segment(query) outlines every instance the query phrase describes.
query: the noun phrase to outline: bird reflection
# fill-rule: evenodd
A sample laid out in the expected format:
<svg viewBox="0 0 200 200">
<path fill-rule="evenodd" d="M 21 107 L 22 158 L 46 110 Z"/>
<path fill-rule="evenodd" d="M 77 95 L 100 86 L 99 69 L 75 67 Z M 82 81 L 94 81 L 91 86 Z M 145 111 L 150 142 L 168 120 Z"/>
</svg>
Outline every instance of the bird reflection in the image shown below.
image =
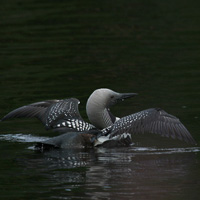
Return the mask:
<svg viewBox="0 0 200 200">
<path fill-rule="evenodd" d="M 194 152 L 200 152 L 199 148 L 194 149 L 190 148 L 183 148 L 182 151 L 171 148 L 172 149 L 141 148 L 131 147 L 129 148 L 122 148 L 104 149 L 104 148 L 81 150 L 54 150 L 41 153 L 40 152 L 36 152 L 27 159 L 18 158 L 17 161 L 31 170 L 35 177 L 40 177 L 38 181 L 40 185 L 53 189 L 60 192 L 56 198 L 68 197 L 73 198 L 98 199 L 106 198 L 104 199 L 146 199 L 148 195 L 149 199 L 161 199 L 165 197 L 170 197 L 170 194 L 180 193 L 184 195 L 186 190 L 188 193 L 192 188 L 196 188 L 198 186 L 190 182 L 185 181 L 192 177 L 195 179 L 196 175 L 195 165 L 199 170 L 200 164 Z"/>
</svg>

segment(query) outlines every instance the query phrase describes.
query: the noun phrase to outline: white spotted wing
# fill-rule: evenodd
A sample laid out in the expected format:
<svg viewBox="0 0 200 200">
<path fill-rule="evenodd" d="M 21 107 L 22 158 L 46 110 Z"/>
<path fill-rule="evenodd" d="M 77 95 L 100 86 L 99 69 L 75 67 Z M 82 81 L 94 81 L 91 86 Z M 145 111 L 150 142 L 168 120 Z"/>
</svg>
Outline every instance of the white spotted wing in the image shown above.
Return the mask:
<svg viewBox="0 0 200 200">
<path fill-rule="evenodd" d="M 174 116 L 169 114 L 163 110 L 158 108 L 153 108 L 145 110 L 144 110 L 140 112 L 126 116 L 117 121 L 113 124 L 111 132 L 110 137 L 114 137 L 116 135 L 126 133 L 131 133 L 132 137 L 135 134 L 151 133 L 155 134 L 159 134 L 164 137 L 170 137 L 174 139 L 177 139 L 182 140 L 186 142 L 194 144 L 196 143 L 195 141 L 189 132 L 176 116 Z"/>
</svg>

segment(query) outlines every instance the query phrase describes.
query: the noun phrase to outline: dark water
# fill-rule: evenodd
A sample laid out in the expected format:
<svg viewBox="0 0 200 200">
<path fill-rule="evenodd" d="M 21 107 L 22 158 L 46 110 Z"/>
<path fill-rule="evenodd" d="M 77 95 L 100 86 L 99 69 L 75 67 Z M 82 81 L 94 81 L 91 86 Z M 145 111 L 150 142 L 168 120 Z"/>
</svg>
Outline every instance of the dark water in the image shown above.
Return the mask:
<svg viewBox="0 0 200 200">
<path fill-rule="evenodd" d="M 111 110 L 119 117 L 144 109 L 152 107 L 159 107 L 180 118 L 197 142 L 198 146 L 190 146 L 175 141 L 165 140 L 156 136 L 134 138 L 136 145 L 128 148 L 110 149 L 64 150 L 41 153 L 33 151 L 33 143 L 56 135 L 50 131 L 46 132 L 41 124 L 36 120 L 13 120 L 0 123 L 0 199 L 171 199 L 198 199 L 200 195 L 199 189 L 200 169 L 199 127 L 200 113 L 200 47 L 200 22 L 199 1 L 185 1 L 175 0 L 171 1 L 149 0 L 84 1 L 42 0 L 8 0 L 1 2 L 0 15 L 0 109 L 1 117 L 13 109 L 26 104 L 47 99 L 57 99 L 75 97 L 81 100 L 80 111 L 81 115 L 86 119 L 85 104 L 89 94 L 96 88 L 107 87 L 120 92 L 138 92 L 139 96 L 119 104 Z"/>
</svg>

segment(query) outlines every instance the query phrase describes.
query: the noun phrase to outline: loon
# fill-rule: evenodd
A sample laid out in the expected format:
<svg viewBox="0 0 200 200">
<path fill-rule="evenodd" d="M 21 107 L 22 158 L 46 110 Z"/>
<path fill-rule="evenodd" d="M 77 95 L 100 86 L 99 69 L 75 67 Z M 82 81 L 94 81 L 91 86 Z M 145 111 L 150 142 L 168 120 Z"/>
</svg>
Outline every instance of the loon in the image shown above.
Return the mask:
<svg viewBox="0 0 200 200">
<path fill-rule="evenodd" d="M 76 147 L 95 146 L 129 146 L 132 142 L 132 137 L 136 134 L 140 134 L 149 133 L 158 134 L 164 137 L 169 137 L 187 142 L 188 143 L 197 144 L 189 132 L 176 116 L 171 115 L 159 108 L 151 108 L 120 118 L 113 115 L 110 110 L 110 107 L 120 101 L 137 95 L 137 93 L 119 93 L 107 88 L 102 88 L 94 91 L 87 100 L 86 108 L 86 112 L 91 123 L 84 121 L 79 112 L 78 106 L 80 102 L 78 99 L 74 98 L 59 100 L 49 100 L 35 103 L 20 107 L 12 111 L 3 117 L 1 121 L 3 121 L 11 118 L 28 117 L 30 118 L 35 117 L 39 119 L 44 125 L 47 130 L 51 129 L 58 132 L 63 133 L 63 134 L 52 138 L 44 142 L 36 144 L 36 147 L 43 148 L 55 147 L 58 148 L 66 148 L 76 146 Z"/>
</svg>

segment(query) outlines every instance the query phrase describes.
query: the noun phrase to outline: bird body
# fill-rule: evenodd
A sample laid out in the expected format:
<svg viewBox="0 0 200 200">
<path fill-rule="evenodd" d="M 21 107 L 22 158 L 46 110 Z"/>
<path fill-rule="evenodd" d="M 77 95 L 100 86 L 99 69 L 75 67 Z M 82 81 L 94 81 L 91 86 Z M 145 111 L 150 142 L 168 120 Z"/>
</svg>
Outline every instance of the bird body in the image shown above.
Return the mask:
<svg viewBox="0 0 200 200">
<path fill-rule="evenodd" d="M 152 108 L 145 110 L 120 118 L 115 117 L 110 111 L 110 107 L 118 102 L 136 95 L 136 93 L 118 93 L 106 88 L 102 88 L 94 91 L 88 99 L 86 106 L 86 112 L 91 123 L 84 121 L 79 112 L 78 108 L 79 100 L 74 98 L 72 98 L 61 100 L 49 100 L 35 103 L 15 109 L 3 117 L 2 121 L 10 118 L 19 117 L 36 117 L 43 123 L 46 129 L 51 129 L 65 134 L 53 138 L 43 143 L 43 145 L 47 145 L 54 146 L 58 148 L 64 148 L 72 146 L 69 141 L 73 141 L 74 147 L 76 142 L 78 144 L 82 143 L 82 146 L 126 146 L 132 144 L 132 137 L 136 134 L 151 133 L 160 135 L 164 137 L 170 137 L 174 139 L 178 139 L 190 143 L 195 144 L 195 141 L 189 132 L 181 122 L 179 119 L 159 108 Z"/>
</svg>

